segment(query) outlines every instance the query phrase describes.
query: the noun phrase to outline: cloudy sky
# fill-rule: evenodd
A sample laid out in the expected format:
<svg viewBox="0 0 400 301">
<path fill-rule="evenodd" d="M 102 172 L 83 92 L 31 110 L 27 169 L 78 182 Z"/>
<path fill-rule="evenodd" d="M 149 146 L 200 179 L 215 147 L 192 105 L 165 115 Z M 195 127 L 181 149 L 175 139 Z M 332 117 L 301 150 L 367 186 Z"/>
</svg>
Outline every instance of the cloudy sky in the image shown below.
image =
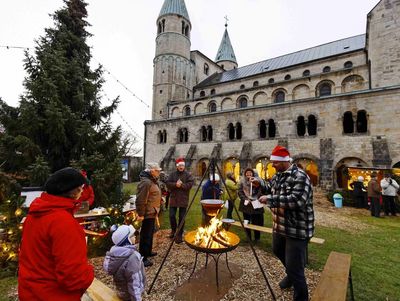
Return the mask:
<svg viewBox="0 0 400 301">
<path fill-rule="evenodd" d="M 185 0 L 192 24 L 191 41 L 193 50 L 198 50 L 214 60 L 224 30 L 225 16 L 229 16 L 228 29 L 239 67 L 292 52 L 366 32 L 366 15 L 379 1 L 375 0 L 219 0 Z M 139 144 L 143 144 L 144 120 L 151 119 L 152 85 L 152 62 L 155 52 L 156 20 L 164 0 L 88 0 L 88 21 L 92 26 L 87 30 L 94 35 L 87 41 L 92 47 L 93 67 L 100 63 L 111 73 L 105 73 L 104 102 L 109 103 L 106 97 L 113 98 L 119 95 L 122 102 L 113 119 L 115 125 L 121 125 L 126 131 L 139 136 Z M 25 74 L 22 61 L 24 57 L 22 49 L 6 48 L 1 46 L 13 46 L 33 48 L 35 39 L 44 34 L 44 28 L 52 26 L 52 19 L 48 16 L 63 5 L 63 0 L 0 0 L 0 97 L 11 105 L 18 105 L 19 97 L 23 92 L 22 84 Z"/>
</svg>

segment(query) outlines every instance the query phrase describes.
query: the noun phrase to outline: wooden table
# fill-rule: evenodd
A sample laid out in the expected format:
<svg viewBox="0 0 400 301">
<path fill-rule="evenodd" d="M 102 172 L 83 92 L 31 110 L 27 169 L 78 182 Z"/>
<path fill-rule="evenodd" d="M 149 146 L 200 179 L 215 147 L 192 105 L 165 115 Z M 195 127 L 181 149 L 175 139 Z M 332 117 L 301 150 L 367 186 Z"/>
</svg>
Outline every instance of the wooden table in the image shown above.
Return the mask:
<svg viewBox="0 0 400 301">
<path fill-rule="evenodd" d="M 272 234 L 273 230 L 272 228 L 255 225 L 251 224 L 246 224 L 248 225 L 244 225 L 245 228 L 255 230 L 266 233 L 268 233 Z M 325 239 L 320 238 L 312 237 L 310 241 L 310 242 L 318 244 L 323 244 L 325 241 Z M 231 224 L 235 226 L 241 227 L 241 225 L 239 221 L 236 221 Z"/>
</svg>

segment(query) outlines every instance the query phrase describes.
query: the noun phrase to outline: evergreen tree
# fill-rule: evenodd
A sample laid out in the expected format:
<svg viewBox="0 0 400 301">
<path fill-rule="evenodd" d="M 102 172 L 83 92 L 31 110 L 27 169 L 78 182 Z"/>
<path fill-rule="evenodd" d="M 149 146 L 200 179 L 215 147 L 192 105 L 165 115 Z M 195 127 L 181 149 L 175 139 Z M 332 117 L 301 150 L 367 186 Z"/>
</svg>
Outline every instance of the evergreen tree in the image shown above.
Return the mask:
<svg viewBox="0 0 400 301">
<path fill-rule="evenodd" d="M 54 26 L 45 30 L 45 34 L 37 40 L 34 55 L 25 54 L 24 66 L 28 74 L 24 82 L 26 91 L 22 97 L 18 108 L 12 108 L 0 99 L 0 123 L 4 126 L 5 132 L 0 138 L 0 148 L 6 152 L 0 155 L 0 163 L 5 162 L 2 169 L 7 172 L 16 172 L 29 176 L 29 168 L 39 164 L 41 170 L 46 173 L 41 157 L 47 162 L 51 172 L 70 165 L 88 170 L 95 190 L 97 204 L 107 206 L 120 200 L 120 186 L 122 175 L 120 163 L 121 157 L 124 152 L 120 128 L 113 129 L 110 119 L 119 102 L 117 97 L 109 106 L 102 106 L 100 94 L 103 82 L 101 66 L 92 71 L 89 64 L 91 57 L 90 48 L 87 44 L 87 39 L 91 35 L 85 30 L 89 25 L 86 20 L 87 15 L 86 4 L 83 0 L 64 0 L 65 6 L 53 14 Z M 31 181 L 39 185 L 37 177 Z M 23 162 L 18 156 L 23 157 Z"/>
</svg>

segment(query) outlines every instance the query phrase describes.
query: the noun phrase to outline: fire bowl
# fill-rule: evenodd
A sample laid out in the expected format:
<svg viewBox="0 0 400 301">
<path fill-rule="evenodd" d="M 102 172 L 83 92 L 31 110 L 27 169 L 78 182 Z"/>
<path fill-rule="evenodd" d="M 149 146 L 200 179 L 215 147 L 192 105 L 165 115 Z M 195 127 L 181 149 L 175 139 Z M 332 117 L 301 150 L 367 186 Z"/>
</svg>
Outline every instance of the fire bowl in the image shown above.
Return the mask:
<svg viewBox="0 0 400 301">
<path fill-rule="evenodd" d="M 200 202 L 207 215 L 210 216 L 215 217 L 223 206 L 224 202 L 224 201 L 217 199 L 203 199 L 205 200 L 201 200 Z"/>
<path fill-rule="evenodd" d="M 195 229 L 194 231 L 190 231 L 185 234 L 184 236 L 184 240 L 185 242 L 190 248 L 202 253 L 207 253 L 216 254 L 229 252 L 233 250 L 238 246 L 240 242 L 240 239 L 235 233 L 229 232 L 227 230 L 226 234 L 228 237 L 229 246 L 225 247 L 217 248 L 208 248 L 196 245 L 195 242 L 196 235 L 197 231 Z"/>
</svg>

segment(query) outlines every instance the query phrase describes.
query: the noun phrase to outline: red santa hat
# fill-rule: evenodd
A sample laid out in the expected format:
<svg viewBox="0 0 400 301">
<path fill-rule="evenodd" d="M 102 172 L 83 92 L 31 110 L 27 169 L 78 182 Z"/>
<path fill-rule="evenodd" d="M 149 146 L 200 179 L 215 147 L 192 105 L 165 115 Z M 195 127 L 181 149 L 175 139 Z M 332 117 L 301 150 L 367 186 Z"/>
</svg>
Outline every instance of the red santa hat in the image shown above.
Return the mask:
<svg viewBox="0 0 400 301">
<path fill-rule="evenodd" d="M 272 151 L 270 158 L 270 161 L 291 161 L 290 154 L 286 148 L 281 146 L 277 145 Z"/>
<path fill-rule="evenodd" d="M 182 165 L 185 166 L 185 162 L 184 158 L 180 157 L 181 158 L 178 158 L 175 160 L 176 164 L 176 166 Z"/>
</svg>

